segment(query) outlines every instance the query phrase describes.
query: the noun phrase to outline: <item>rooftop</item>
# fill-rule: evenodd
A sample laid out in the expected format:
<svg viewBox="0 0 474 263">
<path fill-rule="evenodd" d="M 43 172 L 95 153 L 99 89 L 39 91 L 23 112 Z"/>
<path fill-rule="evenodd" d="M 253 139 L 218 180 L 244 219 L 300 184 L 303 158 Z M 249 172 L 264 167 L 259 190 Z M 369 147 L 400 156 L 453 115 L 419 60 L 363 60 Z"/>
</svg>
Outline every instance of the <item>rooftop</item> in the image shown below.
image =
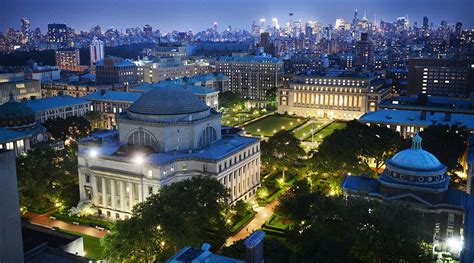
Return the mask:
<svg viewBox="0 0 474 263">
<path fill-rule="evenodd" d="M 464 99 L 460 99 L 444 97 L 428 96 L 426 102 L 420 102 L 417 96 L 403 96 L 385 100 L 379 103 L 380 108 L 391 108 L 413 110 L 441 111 L 446 111 L 462 113 L 467 113 L 474 114 L 474 101 Z"/>
<path fill-rule="evenodd" d="M 181 83 L 181 81 L 177 80 L 167 80 L 156 83 L 144 83 L 132 88 L 133 91 L 142 92 L 150 91 L 157 88 L 170 88 L 168 87 L 180 88 L 184 89 L 196 95 L 203 95 L 217 92 L 219 92 L 209 87 L 193 85 L 185 83 Z"/>
<path fill-rule="evenodd" d="M 431 125 L 441 124 L 444 125 L 454 125 L 465 126 L 469 130 L 474 130 L 474 119 L 472 115 L 466 114 L 457 114 L 455 113 L 451 114 L 450 120 L 445 119 L 446 114 L 438 112 L 430 113 L 426 114 L 426 119 L 421 119 L 421 111 L 409 110 L 402 110 L 382 109 L 374 112 L 369 112 L 363 115 L 360 119 L 360 121 L 364 122 L 385 124 L 398 125 L 405 125 L 423 127 L 427 127 Z"/>
<path fill-rule="evenodd" d="M 78 98 L 66 95 L 62 95 L 64 96 L 59 96 L 37 99 L 24 101 L 22 103 L 29 107 L 34 111 L 36 112 L 48 110 L 83 104 L 87 104 L 89 102 L 88 101 L 81 98 Z"/>
<path fill-rule="evenodd" d="M 139 99 L 142 95 L 142 93 L 131 92 L 113 91 L 96 91 L 98 92 L 91 93 L 82 97 L 81 98 L 81 99 L 93 101 L 93 100 L 98 101 L 111 101 L 118 102 L 133 103 Z"/>
<path fill-rule="evenodd" d="M 218 61 L 235 62 L 252 63 L 250 62 L 269 63 L 277 63 L 281 62 L 278 58 L 265 56 L 242 56 L 244 57 L 239 56 L 235 56 L 229 57 L 231 56 L 227 56 L 225 57 L 219 57 Z"/>
<path fill-rule="evenodd" d="M 212 161 L 217 161 L 227 156 L 231 155 L 252 144 L 259 141 L 259 139 L 254 137 L 246 137 L 235 135 L 223 135 L 221 140 L 217 141 L 214 143 L 197 151 L 189 152 L 188 150 L 174 151 L 163 153 L 152 153 L 145 158 L 145 163 L 156 165 L 161 165 L 173 162 L 173 161 L 183 159 L 204 159 Z M 98 139 L 102 141 L 101 144 L 92 146 L 97 152 L 99 156 L 113 156 L 118 151 L 120 147 L 118 139 L 117 131 L 107 131 L 102 133 L 98 133 L 86 138 L 81 141 L 83 143 L 92 142 Z M 83 154 L 87 154 L 88 149 L 87 146 L 80 152 Z"/>
</svg>

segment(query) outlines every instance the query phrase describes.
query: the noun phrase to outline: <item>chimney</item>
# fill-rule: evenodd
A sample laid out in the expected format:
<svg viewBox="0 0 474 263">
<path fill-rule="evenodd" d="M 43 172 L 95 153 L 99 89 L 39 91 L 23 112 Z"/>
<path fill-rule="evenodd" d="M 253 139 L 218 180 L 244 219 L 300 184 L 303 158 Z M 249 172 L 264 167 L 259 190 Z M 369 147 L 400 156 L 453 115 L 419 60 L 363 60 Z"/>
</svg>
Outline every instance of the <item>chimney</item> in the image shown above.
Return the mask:
<svg viewBox="0 0 474 263">
<path fill-rule="evenodd" d="M 258 230 L 253 233 L 246 239 L 244 243 L 246 248 L 246 255 L 245 262 L 248 263 L 262 263 L 264 262 L 263 251 L 265 232 L 261 230 Z"/>
</svg>

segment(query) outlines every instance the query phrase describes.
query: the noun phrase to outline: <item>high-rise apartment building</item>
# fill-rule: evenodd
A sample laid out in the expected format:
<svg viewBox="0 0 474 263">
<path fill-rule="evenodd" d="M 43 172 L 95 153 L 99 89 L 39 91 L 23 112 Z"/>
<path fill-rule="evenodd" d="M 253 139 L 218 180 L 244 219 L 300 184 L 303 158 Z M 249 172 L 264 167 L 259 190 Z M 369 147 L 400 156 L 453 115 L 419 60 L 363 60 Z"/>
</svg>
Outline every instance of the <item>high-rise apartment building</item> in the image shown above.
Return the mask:
<svg viewBox="0 0 474 263">
<path fill-rule="evenodd" d="M 81 66 L 80 63 L 80 53 L 79 49 L 68 49 L 66 50 L 60 50 L 56 51 L 56 64 L 61 70 L 78 71 L 83 71 L 87 69 L 87 66 Z"/>
<path fill-rule="evenodd" d="M 67 29 L 67 28 L 66 24 L 58 24 L 54 23 L 52 24 L 48 24 L 48 42 L 51 44 L 56 44 L 61 47 L 65 47 L 68 46 Z"/>
<path fill-rule="evenodd" d="M 360 41 L 356 41 L 356 64 L 365 68 L 366 68 L 372 63 L 373 55 L 373 45 L 370 39 L 369 38 L 367 33 L 363 33 L 362 32 Z"/>
<path fill-rule="evenodd" d="M 89 48 L 90 50 L 90 66 L 93 67 L 96 62 L 100 60 L 104 59 L 104 42 L 94 37 Z"/>
<path fill-rule="evenodd" d="M 247 57 L 221 57 L 216 62 L 216 72 L 224 74 L 230 78 L 230 91 L 238 92 L 246 99 L 263 101 L 268 100 L 269 92 L 272 88 L 281 86 L 280 79 L 283 74 L 283 62 L 277 58 L 261 56 L 249 56 Z"/>
<path fill-rule="evenodd" d="M 104 59 L 96 62 L 96 81 L 99 83 L 116 84 L 131 85 L 137 83 L 137 66 L 132 62 L 128 60 L 118 57 L 109 56 L 104 58 Z"/>
<path fill-rule="evenodd" d="M 408 86 L 407 93 L 408 95 L 419 94 L 425 94 L 435 96 L 455 97 L 464 98 L 468 98 L 473 90 L 474 84 L 474 61 L 460 60 L 430 59 L 410 59 L 408 63 Z"/>
</svg>

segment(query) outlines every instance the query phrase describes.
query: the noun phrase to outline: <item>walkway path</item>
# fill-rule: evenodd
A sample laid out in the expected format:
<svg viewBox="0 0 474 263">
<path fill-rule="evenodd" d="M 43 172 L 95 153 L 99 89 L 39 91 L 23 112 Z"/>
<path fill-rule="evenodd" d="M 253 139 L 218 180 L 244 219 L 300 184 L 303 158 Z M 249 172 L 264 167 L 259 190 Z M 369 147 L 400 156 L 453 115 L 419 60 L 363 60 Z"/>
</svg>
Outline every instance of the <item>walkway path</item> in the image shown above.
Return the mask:
<svg viewBox="0 0 474 263">
<path fill-rule="evenodd" d="M 50 215 L 48 213 L 44 214 L 37 214 L 28 212 L 24 215 L 30 219 L 30 223 L 47 227 L 57 227 L 63 230 L 74 232 L 76 232 L 87 235 L 99 238 L 103 238 L 107 234 L 106 230 L 102 231 L 92 227 L 80 225 L 74 225 L 70 223 L 64 221 L 58 220 L 54 220 L 49 218 Z"/>
<path fill-rule="evenodd" d="M 279 200 L 275 199 L 273 202 L 264 207 L 259 208 L 257 213 L 253 219 L 241 230 L 234 235 L 228 238 L 226 242 L 225 246 L 230 246 L 235 242 L 244 239 L 250 235 L 254 231 L 260 229 L 267 219 L 273 215 L 275 207 L 279 204 Z"/>
</svg>

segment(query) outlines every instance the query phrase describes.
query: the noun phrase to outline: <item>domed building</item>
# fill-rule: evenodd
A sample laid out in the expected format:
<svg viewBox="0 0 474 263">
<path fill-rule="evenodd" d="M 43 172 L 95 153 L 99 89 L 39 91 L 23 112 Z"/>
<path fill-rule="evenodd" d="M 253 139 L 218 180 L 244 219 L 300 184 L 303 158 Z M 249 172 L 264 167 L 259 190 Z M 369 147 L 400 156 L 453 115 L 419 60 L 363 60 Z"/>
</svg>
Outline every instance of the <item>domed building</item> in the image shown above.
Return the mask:
<svg viewBox="0 0 474 263">
<path fill-rule="evenodd" d="M 27 151 L 32 148 L 34 144 L 44 141 L 48 139 L 45 128 L 36 122 L 34 111 L 23 103 L 15 101 L 12 93 L 8 102 L 0 105 L 0 149 L 14 150 L 17 155 Z"/>
<path fill-rule="evenodd" d="M 167 87 L 151 90 L 142 96 L 125 111 L 117 115 L 117 130 L 96 134 L 80 141 L 78 156 L 80 190 L 81 200 L 91 202 L 97 209 L 98 214 L 108 219 L 123 219 L 128 218 L 134 205 L 145 200 L 149 196 L 156 193 L 164 186 L 196 176 L 211 176 L 228 188 L 231 194 L 232 201 L 253 199 L 260 184 L 260 144 L 258 138 L 241 136 L 224 132 L 221 127 L 221 114 L 208 106 L 190 92 L 178 87 Z"/>
<path fill-rule="evenodd" d="M 346 176 L 343 181 L 342 186 L 345 195 L 364 195 L 381 200 L 397 201 L 408 204 L 423 213 L 425 231 L 427 235 L 425 240 L 433 240 L 433 246 L 435 250 L 442 251 L 449 249 L 445 241 L 455 238 L 460 240 L 465 211 L 466 194 L 461 191 L 449 188 L 449 177 L 446 173 L 446 167 L 431 153 L 422 149 L 422 139 L 417 133 L 412 139 L 412 145 L 410 149 L 406 149 L 399 152 L 385 162 L 385 168 L 379 178 L 375 179 L 364 176 Z"/>
</svg>

